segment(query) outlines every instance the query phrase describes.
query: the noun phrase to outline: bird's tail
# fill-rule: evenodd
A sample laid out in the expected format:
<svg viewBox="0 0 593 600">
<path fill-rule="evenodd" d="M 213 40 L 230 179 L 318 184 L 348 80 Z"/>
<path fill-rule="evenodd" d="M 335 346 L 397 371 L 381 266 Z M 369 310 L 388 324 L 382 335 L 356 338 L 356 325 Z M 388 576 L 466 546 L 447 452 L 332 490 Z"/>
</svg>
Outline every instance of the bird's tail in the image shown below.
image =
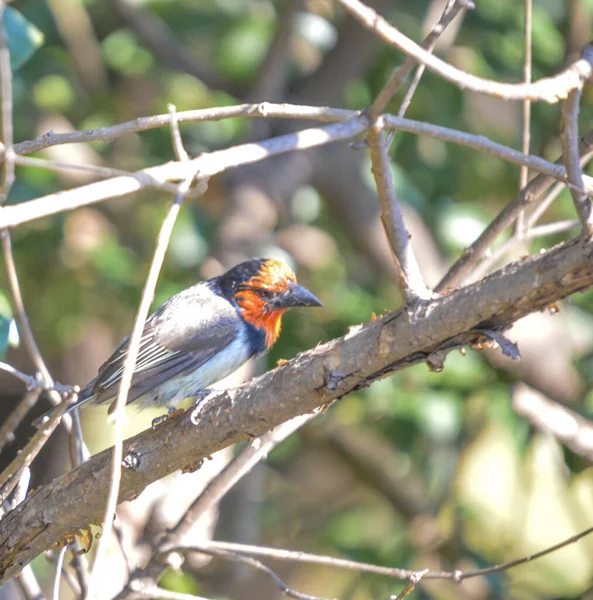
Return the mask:
<svg viewBox="0 0 593 600">
<path fill-rule="evenodd" d="M 93 399 L 94 395 L 91 390 L 87 387 L 79 393 L 77 401 L 66 409 L 63 414 L 67 414 Z M 46 421 L 59 407 L 55 406 L 35 419 L 32 423 L 33 426 L 38 427 Z"/>
</svg>

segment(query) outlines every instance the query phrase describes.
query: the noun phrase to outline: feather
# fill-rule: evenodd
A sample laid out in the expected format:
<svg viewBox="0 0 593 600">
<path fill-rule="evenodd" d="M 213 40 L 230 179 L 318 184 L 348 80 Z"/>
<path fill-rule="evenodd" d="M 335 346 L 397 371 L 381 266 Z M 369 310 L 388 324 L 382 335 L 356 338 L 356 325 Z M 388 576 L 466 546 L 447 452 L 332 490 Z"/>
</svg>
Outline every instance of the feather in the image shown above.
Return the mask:
<svg viewBox="0 0 593 600">
<path fill-rule="evenodd" d="M 212 289 L 214 283 L 201 283 L 185 290 L 168 300 L 148 318 L 145 324 L 128 399 L 130 403 L 175 376 L 189 374 L 204 365 L 230 345 L 244 327 L 234 307 Z M 81 401 L 92 400 L 102 403 L 112 399 L 117 393 L 129 347 L 129 335 L 122 342 L 111 356 L 100 368 L 97 376 L 81 394 Z M 199 385 L 205 387 L 214 381 L 200 381 Z M 228 365 L 233 371 L 240 365 Z"/>
</svg>

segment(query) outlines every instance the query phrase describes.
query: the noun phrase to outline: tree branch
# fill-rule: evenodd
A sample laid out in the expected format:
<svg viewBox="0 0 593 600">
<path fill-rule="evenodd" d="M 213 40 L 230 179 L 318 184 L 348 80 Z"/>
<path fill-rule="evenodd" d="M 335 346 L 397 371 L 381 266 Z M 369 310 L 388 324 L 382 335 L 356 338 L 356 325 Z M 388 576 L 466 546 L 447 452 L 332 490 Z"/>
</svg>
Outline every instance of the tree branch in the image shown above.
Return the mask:
<svg viewBox="0 0 593 600">
<path fill-rule="evenodd" d="M 428 299 L 432 293 L 427 288 L 410 242 L 410 236 L 404 223 L 392 176 L 387 144 L 382 119 L 378 119 L 368 131 L 372 167 L 372 171 L 375 181 L 381 209 L 381 221 L 394 258 L 397 281 L 407 301 L 411 303 L 421 299 Z"/>
<path fill-rule="evenodd" d="M 521 83 L 515 84 L 501 83 L 472 75 L 456 68 L 435 56 L 408 38 L 375 11 L 358 0 L 338 0 L 363 26 L 374 33 L 387 43 L 396 47 L 405 54 L 413 57 L 419 63 L 426 65 L 426 68 L 462 89 L 495 96 L 507 100 L 527 100 L 554 103 L 566 98 L 571 91 L 582 88 L 584 83 L 593 73 L 593 45 L 586 46 L 580 58 L 556 76 L 548 78 L 543 78 L 532 83 Z"/>
<path fill-rule="evenodd" d="M 198 170 L 200 178 L 204 179 L 242 165 L 252 164 L 274 155 L 317 147 L 337 141 L 351 139 L 368 129 L 368 118 L 355 111 L 340 111 L 340 116 L 349 115 L 349 120 L 280 136 L 256 143 L 243 144 L 226 149 L 203 154 L 190 161 L 171 162 L 139 171 L 131 176 L 121 176 L 49 195 L 16 205 L 4 207 L 0 214 L 0 229 L 14 226 L 64 211 L 129 194 L 154 185 L 154 182 L 181 181 L 186 179 Z M 549 177 L 567 182 L 568 178 L 563 165 L 551 163 L 537 156 L 527 156 L 516 150 L 491 141 L 486 137 L 408 119 L 384 115 L 385 127 L 435 138 L 473 148 L 519 165 L 524 165 Z M 583 175 L 584 191 L 589 194 L 593 193 L 593 178 Z M 326 115 L 328 119 L 334 114 L 332 109 L 327 109 Z M 265 105 L 259 105 L 260 109 L 265 111 Z M 294 109 L 312 109 L 298 106 Z M 316 109 L 320 115 L 323 109 Z"/>
<path fill-rule="evenodd" d="M 417 65 L 415 58 L 409 56 L 402 65 L 395 70 L 388 81 L 381 90 L 367 111 L 372 118 L 377 118 L 385 109 L 402 84 L 412 71 Z M 472 0 L 449 0 L 446 5 L 439 20 L 432 29 L 423 41 L 421 47 L 430 53 L 432 53 L 441 35 L 463 8 L 474 8 Z M 403 116 L 407 109 L 408 102 L 403 102 L 401 113 L 397 116 Z M 415 82 L 419 81 L 425 66 L 421 65 L 422 72 L 418 73 L 414 80 Z M 414 92 L 417 84 L 410 86 L 411 93 L 410 100 Z"/>
<path fill-rule="evenodd" d="M 531 312 L 543 309 L 551 303 L 593 285 L 593 242 L 579 238 L 542 254 L 508 266 L 478 283 L 429 301 L 415 314 L 399 311 L 351 330 L 348 334 L 300 355 L 288 363 L 236 389 L 222 391 L 205 406 L 197 424 L 192 423 L 191 411 L 172 417 L 154 430 L 148 430 L 126 441 L 123 455 L 133 458 L 122 474 L 119 501 L 134 498 L 150 483 L 180 468 L 191 469 L 204 457 L 249 435 L 260 435 L 294 416 L 304 414 L 362 388 L 392 372 L 426 360 L 435 352 L 442 353 L 481 338 L 474 328 L 500 329 Z M 79 467 L 36 491 L 0 522 L 0 583 L 13 576 L 41 552 L 90 523 L 100 523 L 104 507 L 111 460 L 111 449 L 95 456 Z"/>
<path fill-rule="evenodd" d="M 567 175 L 570 182 L 574 187 L 569 188 L 579 218 L 587 235 L 593 234 L 593 209 L 590 199 L 582 192 L 583 176 L 580 164 L 578 127 L 578 118 L 581 98 L 582 94 L 581 90 L 573 90 L 563 103 L 562 109 L 561 139 L 563 150 L 564 162 L 566 166 Z"/>
</svg>

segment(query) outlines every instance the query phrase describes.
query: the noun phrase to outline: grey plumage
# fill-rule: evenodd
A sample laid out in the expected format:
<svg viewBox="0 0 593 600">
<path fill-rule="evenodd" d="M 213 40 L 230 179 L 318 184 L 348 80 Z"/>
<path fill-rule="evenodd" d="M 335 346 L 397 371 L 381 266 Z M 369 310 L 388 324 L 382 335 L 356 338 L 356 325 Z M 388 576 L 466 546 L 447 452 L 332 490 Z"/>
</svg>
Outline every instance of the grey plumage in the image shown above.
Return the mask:
<svg viewBox="0 0 593 600">
<path fill-rule="evenodd" d="M 234 307 L 227 300 L 213 292 L 208 285 L 198 284 L 179 293 L 168 300 L 147 319 L 142 335 L 138 357 L 127 402 L 132 402 L 174 377 L 188 375 L 223 351 L 239 336 L 244 325 Z M 100 368 L 97 376 L 81 391 L 77 405 L 90 401 L 102 403 L 114 398 L 117 392 L 129 346 L 129 335 L 121 343 L 112 355 Z M 156 403 L 169 404 L 170 398 L 152 398 Z M 208 386 L 212 381 L 196 382 L 196 386 Z M 229 364 L 229 373 L 238 367 L 233 364 Z"/>
</svg>

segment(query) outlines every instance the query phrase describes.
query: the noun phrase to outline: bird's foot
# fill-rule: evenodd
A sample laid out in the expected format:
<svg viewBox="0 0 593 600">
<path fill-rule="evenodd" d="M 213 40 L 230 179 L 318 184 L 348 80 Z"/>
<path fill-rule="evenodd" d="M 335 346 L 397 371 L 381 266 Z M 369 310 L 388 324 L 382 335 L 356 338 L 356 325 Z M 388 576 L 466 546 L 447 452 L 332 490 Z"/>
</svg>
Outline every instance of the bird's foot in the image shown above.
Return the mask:
<svg viewBox="0 0 593 600">
<path fill-rule="evenodd" d="M 168 412 L 165 414 L 155 418 L 152 421 L 152 429 L 154 430 L 159 425 L 166 421 L 171 417 L 182 412 L 184 412 L 183 409 L 178 409 L 174 407 L 169 407 Z"/>
</svg>

